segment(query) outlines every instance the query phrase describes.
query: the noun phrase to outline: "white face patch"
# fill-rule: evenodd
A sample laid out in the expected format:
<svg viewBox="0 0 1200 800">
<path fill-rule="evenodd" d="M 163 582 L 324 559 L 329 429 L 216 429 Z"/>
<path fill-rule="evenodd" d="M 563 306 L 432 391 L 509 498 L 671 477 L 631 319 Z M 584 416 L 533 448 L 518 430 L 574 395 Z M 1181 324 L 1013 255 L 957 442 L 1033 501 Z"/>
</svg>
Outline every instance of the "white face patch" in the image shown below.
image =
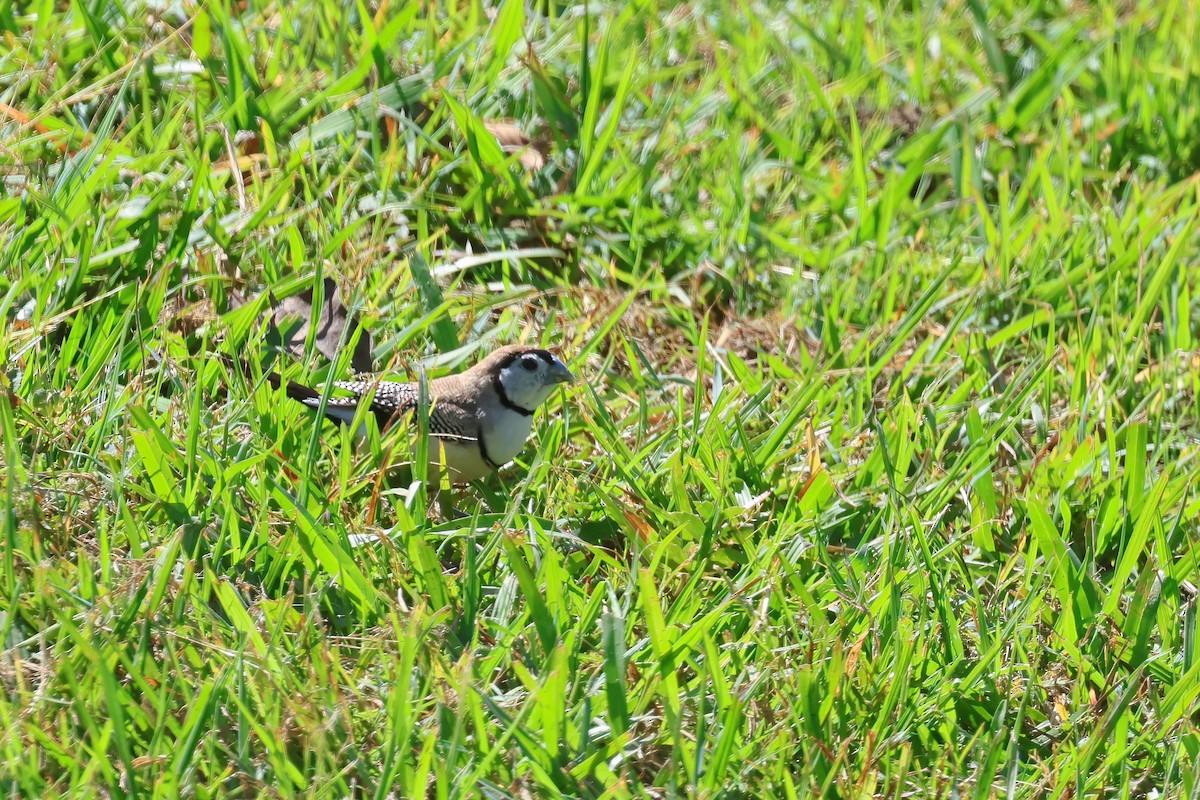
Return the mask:
<svg viewBox="0 0 1200 800">
<path fill-rule="evenodd" d="M 547 398 L 561 380 L 557 375 L 566 368 L 560 363 L 546 361 L 536 353 L 524 353 L 500 371 L 499 380 L 509 402 L 522 409 L 532 412 Z"/>
</svg>

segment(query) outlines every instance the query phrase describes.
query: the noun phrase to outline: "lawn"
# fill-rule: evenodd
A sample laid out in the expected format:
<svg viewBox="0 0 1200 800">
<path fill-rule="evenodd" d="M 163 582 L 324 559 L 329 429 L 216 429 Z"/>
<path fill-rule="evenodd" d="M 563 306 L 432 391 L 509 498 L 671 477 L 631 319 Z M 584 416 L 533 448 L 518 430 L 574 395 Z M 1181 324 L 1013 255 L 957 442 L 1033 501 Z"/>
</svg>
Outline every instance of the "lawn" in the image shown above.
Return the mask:
<svg viewBox="0 0 1200 800">
<path fill-rule="evenodd" d="M 943 3 L 484 0 L 156 3 L 37 0 L 0 4 L 0 715 L 0 794 L 6 797 L 722 798 L 839 797 L 1195 798 L 1200 795 L 1200 412 L 1200 5 L 953 0 Z M 458 513 L 439 514 L 428 487 L 385 473 L 409 442 L 374 430 L 362 445 L 262 381 L 264 367 L 312 383 L 348 375 L 353 344 L 366 343 L 375 369 L 406 380 L 458 371 L 503 342 L 550 346 L 581 378 L 538 411 L 530 444 L 511 467 L 457 494 Z M 262 320 L 270 306 L 329 280 L 363 326 L 329 362 L 311 336 L 299 357 L 276 354 Z"/>
</svg>

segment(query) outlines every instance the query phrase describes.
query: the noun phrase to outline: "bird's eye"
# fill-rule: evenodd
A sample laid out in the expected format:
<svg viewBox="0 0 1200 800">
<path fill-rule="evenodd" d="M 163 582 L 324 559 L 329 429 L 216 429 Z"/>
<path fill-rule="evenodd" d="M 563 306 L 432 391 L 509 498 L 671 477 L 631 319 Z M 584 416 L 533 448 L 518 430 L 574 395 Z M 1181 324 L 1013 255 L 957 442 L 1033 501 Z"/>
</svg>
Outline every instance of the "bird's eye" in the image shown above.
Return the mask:
<svg viewBox="0 0 1200 800">
<path fill-rule="evenodd" d="M 525 357 L 521 362 L 523 368 L 527 371 L 532 372 L 536 370 L 538 366 L 536 357 Z"/>
</svg>

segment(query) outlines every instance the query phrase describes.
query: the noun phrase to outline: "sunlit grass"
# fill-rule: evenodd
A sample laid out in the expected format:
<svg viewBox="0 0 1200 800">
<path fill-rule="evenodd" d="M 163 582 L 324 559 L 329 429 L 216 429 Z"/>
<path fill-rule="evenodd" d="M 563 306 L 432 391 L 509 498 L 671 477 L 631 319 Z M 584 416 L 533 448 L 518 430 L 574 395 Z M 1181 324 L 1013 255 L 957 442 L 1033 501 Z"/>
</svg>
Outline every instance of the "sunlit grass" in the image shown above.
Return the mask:
<svg viewBox="0 0 1200 800">
<path fill-rule="evenodd" d="M 348 4 L 312 0 L 282 5 L 206 3 L 179 17 L 156 6 L 42 2 L 0 9 L 0 237 L 0 455 L 1 790 L 10 796 L 729 797 L 874 796 L 1193 797 L 1198 789 L 1200 679 L 1195 598 L 1199 569 L 1197 269 L 1200 264 L 1200 17 L 1189 4 L 776 4 Z M 425 493 L 379 478 L 391 439 L 363 446 L 215 356 L 267 360 L 258 302 L 234 308 L 233 294 L 290 296 L 332 275 L 371 334 L 377 368 L 412 377 L 460 368 L 496 342 L 536 341 L 556 347 L 583 381 L 548 403 L 518 464 L 458 498 L 466 517 L 427 515 Z M 503 119 L 528 133 L 544 164 L 493 136 Z M 281 368 L 316 381 L 339 369 L 317 357 Z"/>
</svg>

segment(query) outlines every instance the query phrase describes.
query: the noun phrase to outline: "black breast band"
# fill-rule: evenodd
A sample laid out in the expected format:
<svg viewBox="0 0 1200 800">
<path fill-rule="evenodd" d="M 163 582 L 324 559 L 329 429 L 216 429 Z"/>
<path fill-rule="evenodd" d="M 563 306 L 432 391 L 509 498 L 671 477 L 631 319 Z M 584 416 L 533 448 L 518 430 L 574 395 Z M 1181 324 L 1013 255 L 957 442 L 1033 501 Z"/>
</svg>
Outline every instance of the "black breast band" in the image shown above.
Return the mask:
<svg viewBox="0 0 1200 800">
<path fill-rule="evenodd" d="M 493 379 L 494 388 L 502 406 L 524 416 L 532 416 L 534 411 L 523 407 L 513 402 L 509 397 L 504 387 L 501 377 L 501 371 L 497 370 Z"/>
<path fill-rule="evenodd" d="M 495 470 L 500 468 L 501 465 L 495 462 L 490 456 L 487 450 L 482 427 L 478 429 L 476 438 L 478 445 L 481 458 L 486 465 Z"/>
</svg>

